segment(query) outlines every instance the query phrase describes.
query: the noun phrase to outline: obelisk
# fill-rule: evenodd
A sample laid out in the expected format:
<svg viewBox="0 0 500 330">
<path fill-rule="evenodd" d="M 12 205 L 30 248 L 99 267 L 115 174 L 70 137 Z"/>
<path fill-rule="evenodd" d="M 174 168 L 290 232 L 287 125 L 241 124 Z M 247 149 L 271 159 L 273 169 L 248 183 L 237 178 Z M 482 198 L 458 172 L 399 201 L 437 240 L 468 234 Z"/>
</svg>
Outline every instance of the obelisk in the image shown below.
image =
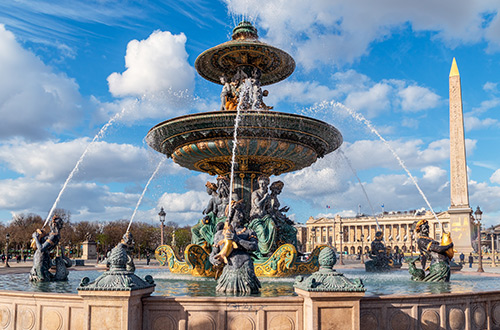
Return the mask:
<svg viewBox="0 0 500 330">
<path fill-rule="evenodd" d="M 450 206 L 448 212 L 450 215 L 450 226 L 451 236 L 454 242 L 454 247 L 458 252 L 466 254 L 473 251 L 471 241 L 471 224 L 470 217 L 472 211 L 469 204 L 468 185 L 465 143 L 463 114 L 460 77 L 455 58 L 453 58 L 449 79 L 450 144 Z"/>
</svg>

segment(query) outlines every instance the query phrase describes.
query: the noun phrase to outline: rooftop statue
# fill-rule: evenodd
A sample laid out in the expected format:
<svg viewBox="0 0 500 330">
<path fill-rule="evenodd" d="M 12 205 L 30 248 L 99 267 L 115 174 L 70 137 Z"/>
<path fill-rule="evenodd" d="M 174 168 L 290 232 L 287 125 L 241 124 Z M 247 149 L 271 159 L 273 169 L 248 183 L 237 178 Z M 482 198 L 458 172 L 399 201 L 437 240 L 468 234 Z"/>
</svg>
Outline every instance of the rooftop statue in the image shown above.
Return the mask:
<svg viewBox="0 0 500 330">
<path fill-rule="evenodd" d="M 416 232 L 420 234 L 417 241 L 417 245 L 421 253 L 420 259 L 422 268 L 418 269 L 415 265 L 416 259 L 410 261 L 409 271 L 412 276 L 412 280 L 430 282 L 449 282 L 450 278 L 450 262 L 453 256 L 453 243 L 449 233 L 444 233 L 443 236 L 442 242 L 439 242 L 429 237 L 429 225 L 427 219 L 421 219 L 416 226 Z M 427 261 L 430 261 L 430 266 L 426 269 Z"/>
</svg>

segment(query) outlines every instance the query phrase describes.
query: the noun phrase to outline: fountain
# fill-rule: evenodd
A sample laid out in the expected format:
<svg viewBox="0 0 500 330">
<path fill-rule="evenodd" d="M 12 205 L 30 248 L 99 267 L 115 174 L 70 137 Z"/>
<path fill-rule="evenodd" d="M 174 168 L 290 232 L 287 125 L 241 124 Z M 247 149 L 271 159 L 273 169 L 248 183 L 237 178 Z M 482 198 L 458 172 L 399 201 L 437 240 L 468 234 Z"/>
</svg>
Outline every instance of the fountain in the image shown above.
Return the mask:
<svg viewBox="0 0 500 330">
<path fill-rule="evenodd" d="M 217 187 L 222 211 L 228 203 L 227 191 L 223 192 L 223 179 L 228 177 L 233 185 L 225 188 L 237 195 L 245 206 L 244 214 L 247 226 L 256 231 L 259 242 L 259 249 L 254 257 L 255 272 L 259 276 L 290 276 L 300 274 L 309 274 L 319 269 L 318 258 L 321 247 L 313 251 L 310 258 L 304 262 L 298 260 L 292 223 L 283 213 L 287 208 L 271 211 L 263 205 L 272 199 L 278 204 L 277 196 L 284 184 L 276 182 L 271 185 L 272 196 L 267 194 L 270 176 L 296 171 L 308 167 L 318 159 L 337 149 L 342 144 L 342 134 L 330 124 L 309 117 L 273 111 L 263 103 L 261 87 L 281 81 L 291 75 L 295 67 L 294 59 L 285 52 L 258 40 L 257 30 L 248 22 L 242 22 L 233 31 L 232 40 L 205 51 L 196 59 L 195 66 L 201 76 L 212 82 L 223 84 L 221 111 L 196 114 L 170 119 L 155 126 L 148 133 L 146 139 L 149 146 L 168 157 L 181 166 L 193 170 L 219 176 Z M 220 210 L 217 216 L 204 217 L 193 231 L 194 236 L 198 236 L 198 231 L 210 233 L 194 240 L 184 251 L 185 261 L 180 261 L 168 245 L 158 247 L 155 254 L 162 265 L 166 264 L 173 273 L 190 274 L 196 276 L 212 276 L 216 273 L 208 259 L 217 222 L 223 221 L 224 216 Z M 237 142 L 235 145 L 236 127 L 237 122 Z"/>
</svg>

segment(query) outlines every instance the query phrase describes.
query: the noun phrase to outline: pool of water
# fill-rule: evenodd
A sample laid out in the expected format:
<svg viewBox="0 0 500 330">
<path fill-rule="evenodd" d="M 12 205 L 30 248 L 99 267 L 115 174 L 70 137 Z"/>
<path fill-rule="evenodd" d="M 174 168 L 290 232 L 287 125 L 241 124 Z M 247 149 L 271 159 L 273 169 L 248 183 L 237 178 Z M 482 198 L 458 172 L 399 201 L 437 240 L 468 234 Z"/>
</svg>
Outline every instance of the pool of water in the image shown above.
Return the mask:
<svg viewBox="0 0 500 330">
<path fill-rule="evenodd" d="M 424 283 L 411 281 L 407 270 L 398 270 L 380 274 L 368 273 L 361 269 L 344 269 L 340 271 L 350 278 L 361 278 L 367 290 L 365 295 L 372 296 L 395 294 L 418 294 L 472 292 L 491 291 L 500 289 L 500 276 L 482 276 L 474 274 L 453 273 L 449 283 Z M 216 280 L 209 278 L 195 278 L 190 276 L 173 274 L 165 269 L 137 269 L 135 274 L 142 278 L 148 275 L 152 275 L 156 285 L 153 295 L 182 296 L 215 296 Z M 68 282 L 40 283 L 31 283 L 28 278 L 29 274 L 12 274 L 0 275 L 0 290 L 9 290 L 39 292 L 76 293 L 81 279 L 88 276 L 92 281 L 104 271 L 88 270 L 89 271 L 70 271 Z M 262 289 L 258 296 L 268 297 L 273 296 L 289 296 L 294 294 L 293 286 L 294 278 L 261 278 Z"/>
</svg>

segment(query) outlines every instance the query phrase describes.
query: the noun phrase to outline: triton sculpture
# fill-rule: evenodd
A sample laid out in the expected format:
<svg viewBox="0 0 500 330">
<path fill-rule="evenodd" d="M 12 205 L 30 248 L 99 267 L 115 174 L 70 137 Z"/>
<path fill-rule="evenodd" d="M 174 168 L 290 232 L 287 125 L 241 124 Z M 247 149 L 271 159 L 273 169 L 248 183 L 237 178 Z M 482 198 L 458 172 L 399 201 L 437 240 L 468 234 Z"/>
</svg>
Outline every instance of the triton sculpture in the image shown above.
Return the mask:
<svg viewBox="0 0 500 330">
<path fill-rule="evenodd" d="M 64 248 L 62 248 L 61 256 L 58 256 L 53 259 L 51 259 L 50 253 L 56 248 L 60 240 L 60 231 L 63 226 L 63 220 L 58 215 L 54 215 L 52 219 L 49 223 L 50 231 L 49 233 L 39 230 L 33 233 L 32 246 L 35 251 L 33 258 L 33 264 L 29 278 L 31 282 L 62 281 L 67 281 L 69 272 L 67 268 L 72 266 L 72 262 L 68 257 L 64 255 Z M 49 272 L 53 264 L 56 268 L 55 273 Z"/>
<path fill-rule="evenodd" d="M 417 242 L 417 245 L 421 253 L 420 259 L 422 268 L 418 269 L 415 265 L 416 259 L 410 261 L 409 271 L 412 276 L 412 280 L 430 282 L 449 282 L 451 270 L 450 269 L 450 262 L 454 255 L 453 244 L 449 233 L 444 233 L 441 243 L 429 237 L 429 223 L 424 219 L 418 222 L 416 226 L 416 230 L 419 235 Z M 427 261 L 430 261 L 430 266 L 426 269 Z"/>
</svg>

